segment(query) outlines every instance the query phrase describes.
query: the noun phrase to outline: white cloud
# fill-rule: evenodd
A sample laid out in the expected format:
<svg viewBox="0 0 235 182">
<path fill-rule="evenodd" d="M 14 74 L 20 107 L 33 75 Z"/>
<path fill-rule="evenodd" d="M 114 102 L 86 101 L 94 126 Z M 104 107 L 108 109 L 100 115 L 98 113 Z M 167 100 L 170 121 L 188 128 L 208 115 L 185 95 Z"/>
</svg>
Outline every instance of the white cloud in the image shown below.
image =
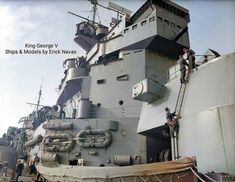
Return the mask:
<svg viewBox="0 0 235 182">
<path fill-rule="evenodd" d="M 39 61 L 42 59 L 40 56 L 33 56 L 5 55 L 5 49 L 23 49 L 25 43 L 30 43 L 45 42 L 49 41 L 51 37 L 54 38 L 57 33 L 55 28 L 57 28 L 60 22 L 54 20 L 57 19 L 62 19 L 60 13 L 53 8 L 47 5 L 41 5 L 38 3 L 34 6 L 30 6 L 27 4 L 14 4 L 15 2 L 4 3 L 0 3 L 0 40 L 1 44 L 0 53 L 0 102 L 1 102 L 0 109 L 0 120 L 1 118 L 0 137 L 5 132 L 9 126 L 17 126 L 20 117 L 27 115 L 34 109 L 26 104 L 26 102 L 35 102 L 37 99 L 37 94 L 41 79 L 43 75 L 34 65 L 40 65 Z M 53 84 L 50 88 L 49 84 L 47 90 L 54 91 Z M 51 104 L 53 96 L 52 96 L 48 99 Z M 43 57 L 44 61 L 48 61 L 48 57 Z M 50 95 L 53 94 L 56 98 L 56 93 L 51 92 Z M 43 97 L 49 98 L 45 94 Z M 52 55 L 52 59 L 56 59 Z M 44 68 L 44 72 L 48 70 Z M 36 90 L 32 90 L 35 88 L 36 86 Z"/>
<path fill-rule="evenodd" d="M 31 6 L 22 4 L 18 4 L 18 7 L 14 6 L 10 3 L 0 6 L 0 23 L 1 21 L 0 27 L 1 55 L 1 59 L 9 59 L 10 55 L 4 55 L 5 49 L 17 49 L 24 48 L 24 43 L 30 42 L 31 43 L 38 42 L 46 37 L 49 37 L 57 31 L 53 28 L 57 25 L 55 19 L 63 19 L 58 11 L 58 10 L 47 5 L 41 5 L 37 4 L 37 6 Z M 50 23 L 53 22 L 53 25 Z"/>
</svg>

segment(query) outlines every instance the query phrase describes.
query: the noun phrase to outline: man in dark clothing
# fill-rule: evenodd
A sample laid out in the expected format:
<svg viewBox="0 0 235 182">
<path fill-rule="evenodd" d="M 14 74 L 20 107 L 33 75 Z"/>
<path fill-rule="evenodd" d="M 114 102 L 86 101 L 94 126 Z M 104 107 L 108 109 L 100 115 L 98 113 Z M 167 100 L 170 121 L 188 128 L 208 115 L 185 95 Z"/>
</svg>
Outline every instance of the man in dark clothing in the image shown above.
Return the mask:
<svg viewBox="0 0 235 182">
<path fill-rule="evenodd" d="M 208 57 L 209 56 L 205 55 L 204 56 L 202 63 L 203 64 L 207 62 L 208 62 Z"/>
<path fill-rule="evenodd" d="M 190 66 L 189 65 L 186 61 L 182 56 L 181 54 L 179 57 L 179 58 L 178 62 L 180 66 L 181 76 L 180 80 L 182 84 L 183 83 L 186 83 L 186 78 L 185 80 L 186 72 L 186 66 Z"/>
<path fill-rule="evenodd" d="M 166 117 L 167 121 L 173 121 L 174 117 L 176 116 L 175 112 L 171 113 L 170 114 L 170 110 L 167 106 L 165 109 L 166 113 Z"/>
<path fill-rule="evenodd" d="M 24 164 L 20 161 L 22 160 L 18 160 L 18 162 L 16 166 L 16 182 L 18 182 L 19 175 L 20 176 L 21 176 L 24 168 Z"/>
<path fill-rule="evenodd" d="M 3 176 L 7 176 L 8 164 L 8 162 L 6 161 L 4 161 L 2 167 L 2 174 Z"/>
<path fill-rule="evenodd" d="M 192 69 L 191 70 L 195 68 L 196 68 L 195 58 L 195 54 L 194 51 L 191 50 L 189 53 L 189 62 L 191 65 Z"/>
<path fill-rule="evenodd" d="M 166 114 L 167 124 L 171 126 L 175 125 L 179 118 L 182 118 L 179 116 L 177 116 L 176 112 L 170 113 L 170 109 L 167 107 L 165 108 Z"/>
<path fill-rule="evenodd" d="M 2 176 L 2 170 L 3 168 L 2 161 L 0 161 L 0 176 Z"/>
<path fill-rule="evenodd" d="M 186 60 L 189 60 L 189 70 L 191 73 L 193 69 L 196 68 L 195 59 L 195 52 L 194 51 L 190 49 L 185 48 L 184 47 L 183 52 L 187 54 L 187 56 Z"/>
<path fill-rule="evenodd" d="M 32 175 L 36 175 L 37 174 L 37 170 L 35 164 L 35 162 L 33 162 L 29 165 L 28 169 L 27 174 Z"/>
<path fill-rule="evenodd" d="M 60 106 L 60 119 L 65 119 L 66 118 L 66 114 L 64 110 L 63 111 L 63 106 Z"/>
</svg>

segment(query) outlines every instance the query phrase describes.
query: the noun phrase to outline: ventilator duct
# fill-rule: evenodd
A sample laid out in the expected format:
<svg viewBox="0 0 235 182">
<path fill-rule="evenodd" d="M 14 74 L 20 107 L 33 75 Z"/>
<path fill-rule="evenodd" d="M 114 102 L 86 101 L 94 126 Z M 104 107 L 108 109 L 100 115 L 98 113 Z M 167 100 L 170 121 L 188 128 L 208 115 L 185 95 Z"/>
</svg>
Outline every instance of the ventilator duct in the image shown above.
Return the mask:
<svg viewBox="0 0 235 182">
<path fill-rule="evenodd" d="M 80 102 L 79 108 L 78 111 L 78 118 L 80 119 L 85 118 L 89 118 L 91 114 L 91 105 L 92 107 L 91 101 L 90 101 L 87 99 L 82 99 Z"/>
</svg>

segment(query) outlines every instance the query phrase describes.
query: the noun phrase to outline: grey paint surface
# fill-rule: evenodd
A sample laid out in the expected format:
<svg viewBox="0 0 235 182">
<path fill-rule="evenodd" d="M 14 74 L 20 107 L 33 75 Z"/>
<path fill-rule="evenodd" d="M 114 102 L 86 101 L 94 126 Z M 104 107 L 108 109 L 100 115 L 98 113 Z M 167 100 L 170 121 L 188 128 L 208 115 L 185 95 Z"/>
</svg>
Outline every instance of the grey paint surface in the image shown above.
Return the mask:
<svg viewBox="0 0 235 182">
<path fill-rule="evenodd" d="M 7 146 L 0 145 L 0 162 L 1 160 L 3 164 L 4 161 L 7 161 L 9 168 L 13 170 L 15 168 L 16 158 L 16 150 L 14 148 Z"/>
<path fill-rule="evenodd" d="M 227 172 L 235 175 L 235 168 L 234 164 L 235 150 L 234 133 L 235 127 L 234 116 L 235 110 L 234 106 L 235 102 L 235 52 L 212 60 L 207 63 L 200 66 L 198 70 L 191 74 L 189 83 L 188 83 L 186 92 L 181 113 L 179 136 L 179 148 L 180 156 L 190 156 L 194 155 L 197 157 L 199 170 L 205 172 L 213 170 L 217 172 Z M 144 104 L 142 108 L 138 130 L 139 132 L 160 126 L 166 122 L 164 109 L 167 105 L 173 112 L 175 106 L 180 84 L 179 76 L 165 85 L 167 88 L 167 93 L 164 98 L 151 104 Z"/>
<path fill-rule="evenodd" d="M 69 164 L 69 161 L 72 160 L 84 159 L 84 164 L 88 166 L 98 166 L 103 163 L 106 166 L 113 166 L 113 159 L 114 155 L 131 155 L 133 159 L 136 155 L 141 156 L 141 162 L 145 163 L 146 161 L 145 150 L 145 143 L 143 146 L 144 138 L 146 137 L 141 136 L 136 133 L 138 118 L 118 118 L 112 119 L 118 122 L 118 131 L 112 131 L 113 141 L 110 147 L 104 148 L 98 149 L 100 148 L 90 148 L 86 149 L 79 146 L 78 142 L 74 142 L 76 143 L 74 148 L 71 152 L 67 153 L 59 153 L 61 160 L 62 164 Z M 60 134 L 64 133 L 73 135 L 76 140 L 77 135 L 80 131 L 89 127 L 92 129 L 109 129 L 109 123 L 110 119 L 77 119 L 71 120 L 65 119 L 67 120 L 63 122 L 72 122 L 74 126 L 74 129 L 70 131 L 47 131 L 45 135 L 55 133 Z M 42 144 L 38 145 L 32 151 L 31 149 L 31 154 L 36 151 L 42 149 Z M 97 155 L 90 155 L 89 152 L 92 151 L 96 151 Z M 38 128 L 36 131 L 40 133 L 42 129 Z M 133 160 L 134 163 L 138 164 L 140 162 Z M 79 156 L 75 156 L 79 153 Z M 39 152 L 39 157 L 41 154 Z"/>
</svg>

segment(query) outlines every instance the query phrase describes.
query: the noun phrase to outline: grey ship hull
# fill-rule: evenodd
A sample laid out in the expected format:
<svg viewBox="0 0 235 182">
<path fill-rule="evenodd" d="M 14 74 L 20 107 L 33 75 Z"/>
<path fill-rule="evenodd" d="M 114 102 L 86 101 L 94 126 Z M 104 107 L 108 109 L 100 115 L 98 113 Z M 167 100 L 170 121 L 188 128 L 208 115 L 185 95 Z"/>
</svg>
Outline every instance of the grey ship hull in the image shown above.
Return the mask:
<svg viewBox="0 0 235 182">
<path fill-rule="evenodd" d="M 180 126 L 178 140 L 179 154 L 181 157 L 186 156 L 196 156 L 198 161 L 198 169 L 203 172 L 214 171 L 235 174 L 235 157 L 234 159 L 235 144 L 234 139 L 235 135 L 234 131 L 235 127 L 234 117 L 235 109 L 235 61 L 235 53 L 231 53 L 211 60 L 207 63 L 202 65 L 191 74 L 189 82 L 187 85 L 181 113 L 182 117 L 179 122 Z M 167 96 L 151 104 L 144 104 L 142 110 L 139 123 L 138 132 L 147 134 L 155 131 L 160 126 L 165 123 L 165 117 L 162 113 L 166 107 L 174 108 L 176 103 L 180 85 L 179 80 L 180 72 L 176 71 L 170 82 L 166 84 L 167 90 Z"/>
</svg>

